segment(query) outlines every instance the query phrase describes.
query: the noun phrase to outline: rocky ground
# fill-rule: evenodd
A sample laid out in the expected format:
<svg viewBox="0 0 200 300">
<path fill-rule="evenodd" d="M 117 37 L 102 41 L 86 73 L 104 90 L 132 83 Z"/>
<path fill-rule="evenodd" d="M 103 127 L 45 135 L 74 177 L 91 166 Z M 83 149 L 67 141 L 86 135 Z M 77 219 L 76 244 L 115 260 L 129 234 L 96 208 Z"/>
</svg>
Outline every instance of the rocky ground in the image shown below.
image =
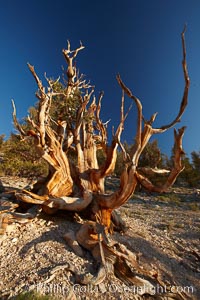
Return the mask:
<svg viewBox="0 0 200 300">
<path fill-rule="evenodd" d="M 142 299 L 134 289 L 123 284 L 115 276 L 107 281 L 96 286 L 83 286 L 76 284 L 73 274 L 62 267 L 53 278 L 50 272 L 54 267 L 69 263 L 73 265 L 79 273 L 88 273 L 95 274 L 97 267 L 95 262 L 89 253 L 85 251 L 85 258 L 77 257 L 62 237 L 68 229 L 77 230 L 80 225 L 74 222 L 74 216 L 68 213 L 60 212 L 52 217 L 41 212 L 33 221 L 22 224 L 16 223 L 9 225 L 6 232 L 0 239 L 0 299 L 11 299 L 22 292 L 31 290 L 52 295 L 60 299 Z M 128 228 L 125 234 L 115 233 L 114 238 L 128 247 L 132 252 L 137 253 L 141 266 L 159 270 L 166 285 L 175 294 L 180 291 L 186 293 L 186 299 L 200 300 L 200 196 L 198 190 L 181 188 L 173 188 L 167 193 L 160 195 L 152 195 L 142 192 L 137 192 L 129 202 L 118 210 L 125 222 Z M 11 178 L 1 178 L 4 187 L 8 190 L 14 188 L 22 188 L 28 184 L 26 179 Z M 118 179 L 108 181 L 107 189 L 112 190 L 117 187 Z M 6 193 L 1 193 L 0 199 L 6 199 Z M 162 293 L 161 286 L 154 293 Z M 155 299 L 151 295 L 149 299 Z"/>
</svg>

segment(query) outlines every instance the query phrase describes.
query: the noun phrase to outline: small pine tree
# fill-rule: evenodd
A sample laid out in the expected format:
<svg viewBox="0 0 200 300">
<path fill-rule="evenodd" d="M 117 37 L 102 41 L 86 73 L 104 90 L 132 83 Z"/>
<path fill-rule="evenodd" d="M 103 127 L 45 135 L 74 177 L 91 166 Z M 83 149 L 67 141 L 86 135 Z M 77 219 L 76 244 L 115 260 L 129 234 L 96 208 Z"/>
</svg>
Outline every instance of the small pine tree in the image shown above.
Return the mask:
<svg viewBox="0 0 200 300">
<path fill-rule="evenodd" d="M 40 176 L 47 176 L 47 166 L 44 160 L 40 158 L 39 154 L 35 150 L 32 139 L 28 139 L 22 142 L 19 136 L 12 133 L 7 141 L 4 142 L 3 147 L 3 158 L 0 165 L 0 171 L 2 175 L 19 176 L 29 177 Z"/>
</svg>

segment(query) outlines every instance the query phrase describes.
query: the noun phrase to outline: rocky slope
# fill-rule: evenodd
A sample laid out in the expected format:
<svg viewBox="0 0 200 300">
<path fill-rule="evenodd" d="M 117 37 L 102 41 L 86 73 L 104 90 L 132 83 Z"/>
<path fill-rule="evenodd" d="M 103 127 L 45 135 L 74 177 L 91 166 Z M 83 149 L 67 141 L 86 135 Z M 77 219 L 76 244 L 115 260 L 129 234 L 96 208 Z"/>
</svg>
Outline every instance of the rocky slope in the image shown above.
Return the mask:
<svg viewBox="0 0 200 300">
<path fill-rule="evenodd" d="M 73 265 L 78 273 L 88 273 L 95 274 L 97 266 L 90 254 L 86 250 L 84 258 L 76 256 L 63 239 L 63 235 L 70 229 L 75 230 L 81 225 L 75 222 L 72 213 L 60 212 L 52 216 L 41 213 L 31 222 L 19 223 L 14 223 L 8 226 L 6 232 L 0 239 L 0 299 L 11 299 L 23 291 L 32 290 L 52 295 L 61 299 L 144 299 L 140 295 L 140 291 L 136 291 L 133 287 L 127 286 L 114 277 L 96 286 L 83 286 L 76 283 L 74 274 L 62 266 L 53 276 L 51 270 L 58 266 Z M 186 295 L 186 299 L 200 299 L 200 197 L 197 190 L 175 188 L 163 195 L 152 195 L 140 192 L 135 194 L 131 200 L 118 210 L 126 222 L 127 230 L 125 234 L 118 233 L 114 234 L 115 239 L 124 244 L 133 252 L 137 254 L 141 266 L 151 269 L 159 270 L 162 276 L 162 280 L 173 295 L 177 295 L 177 300 L 179 291 Z M 27 179 L 13 178 L 0 178 L 6 191 L 17 188 L 22 188 L 28 184 Z M 107 187 L 111 190 L 117 188 L 118 180 L 109 179 Z M 158 286 L 154 296 L 146 297 L 145 299 L 155 299 L 158 293 L 165 299 L 163 290 Z M 6 200 L 5 190 L 0 196 L 0 199 Z"/>
</svg>

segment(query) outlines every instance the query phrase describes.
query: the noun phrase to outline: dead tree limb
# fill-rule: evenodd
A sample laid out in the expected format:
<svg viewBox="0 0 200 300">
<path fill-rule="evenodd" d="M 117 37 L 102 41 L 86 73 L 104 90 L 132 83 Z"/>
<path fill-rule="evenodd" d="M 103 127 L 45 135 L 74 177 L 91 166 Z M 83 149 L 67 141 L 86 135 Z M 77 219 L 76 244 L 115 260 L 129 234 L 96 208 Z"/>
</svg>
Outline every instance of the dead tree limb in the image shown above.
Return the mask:
<svg viewBox="0 0 200 300">
<path fill-rule="evenodd" d="M 183 169 L 182 160 L 183 150 L 182 143 L 185 127 L 174 131 L 174 164 L 168 175 L 165 183 L 161 186 L 155 186 L 145 175 L 140 173 L 139 162 L 140 157 L 153 134 L 163 133 L 179 123 L 188 103 L 188 94 L 190 82 L 187 68 L 185 38 L 185 27 L 181 36 L 182 40 L 183 58 L 182 64 L 185 82 L 183 96 L 178 113 L 174 120 L 165 125 L 156 128 L 152 127 L 158 113 L 153 114 L 147 122 L 143 115 L 143 108 L 141 102 L 124 83 L 118 74 L 117 79 L 122 91 L 119 125 L 113 134 L 110 145 L 109 143 L 107 123 L 103 122 L 101 118 L 101 109 L 103 93 L 100 94 L 97 102 L 94 93 L 94 87 L 85 81 L 78 71 L 74 60 L 79 52 L 84 48 L 82 44 L 76 49 L 72 51 L 68 40 L 68 48 L 62 51 L 67 63 L 67 84 L 58 91 L 54 87 L 59 83 L 58 79 L 54 82 L 45 76 L 48 86 L 44 86 L 32 65 L 28 66 L 36 82 L 38 89 L 36 95 L 38 99 L 37 114 L 36 119 L 29 116 L 27 120 L 30 128 L 26 130 L 26 126 L 22 126 L 17 120 L 15 106 L 13 101 L 13 119 L 15 127 L 24 138 L 29 137 L 34 139 L 36 148 L 49 166 L 49 174 L 45 179 L 36 183 L 31 191 L 24 191 L 16 192 L 17 200 L 38 205 L 42 207 L 44 211 L 51 213 L 59 209 L 77 212 L 84 211 L 90 221 L 84 223 L 76 234 L 67 234 L 66 239 L 74 250 L 79 249 L 78 244 L 90 251 L 97 260 L 99 256 L 103 263 L 103 267 L 114 268 L 115 272 L 124 282 L 139 285 L 149 284 L 157 277 L 148 273 L 149 280 L 145 281 L 142 277 L 146 273 L 137 264 L 135 257 L 125 248 L 109 239 L 109 233 L 112 233 L 112 221 L 120 223 L 115 210 L 128 201 L 134 192 L 137 185 L 140 184 L 148 190 L 154 192 L 163 192 L 173 185 L 177 177 Z M 132 104 L 136 105 L 137 113 L 135 143 L 132 152 L 128 153 L 120 141 L 131 106 L 125 114 L 124 110 L 125 96 L 131 99 Z M 105 178 L 114 172 L 119 148 L 121 148 L 124 158 L 124 169 L 120 178 L 120 184 L 117 190 L 107 194 L 105 190 Z M 134 275 L 129 266 L 127 261 L 133 265 L 142 276 Z M 105 272 L 100 269 L 98 275 L 94 281 L 98 282 L 101 276 L 105 277 Z M 99 162 L 98 155 L 99 150 L 103 151 L 104 158 L 103 162 Z M 77 243 L 75 246 L 72 241 L 75 235 Z M 111 258 L 112 264 L 107 263 Z M 60 109 L 59 113 L 54 111 Z"/>
</svg>

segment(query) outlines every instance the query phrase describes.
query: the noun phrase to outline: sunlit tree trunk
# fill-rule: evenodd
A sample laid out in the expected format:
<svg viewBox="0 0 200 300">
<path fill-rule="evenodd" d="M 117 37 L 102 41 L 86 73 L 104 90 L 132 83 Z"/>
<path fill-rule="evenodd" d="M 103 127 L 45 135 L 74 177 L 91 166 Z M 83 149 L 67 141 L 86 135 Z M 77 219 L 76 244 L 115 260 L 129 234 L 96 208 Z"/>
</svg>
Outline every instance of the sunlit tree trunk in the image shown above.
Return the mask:
<svg viewBox="0 0 200 300">
<path fill-rule="evenodd" d="M 180 121 L 187 105 L 189 82 L 186 60 L 184 30 L 182 36 L 183 58 L 183 69 L 185 84 L 182 101 L 176 118 L 169 123 L 158 128 L 153 127 L 157 113 L 153 114 L 149 120 L 144 119 L 141 101 L 127 88 L 118 74 L 117 79 L 122 91 L 119 125 L 112 136 L 112 142 L 108 145 L 108 134 L 107 130 L 108 122 L 103 123 L 100 116 L 103 93 L 96 99 L 94 95 L 94 88 L 87 83 L 79 73 L 73 60 L 80 51 L 84 49 L 83 45 L 72 51 L 68 41 L 68 48 L 62 51 L 68 65 L 66 72 L 67 78 L 65 87 L 59 92 L 55 92 L 54 86 L 56 82 L 46 78 L 49 87 L 45 88 L 35 71 L 33 66 L 27 65 L 36 81 L 38 88 L 36 95 L 39 101 L 37 118 L 27 118 L 31 130 L 24 130 L 17 120 L 15 106 L 13 101 L 13 122 L 23 138 L 32 137 L 36 148 L 49 166 L 49 174 L 47 178 L 36 183 L 32 191 L 22 191 L 15 194 L 22 201 L 42 205 L 46 212 L 50 212 L 60 209 L 78 212 L 87 211 L 93 223 L 86 224 L 76 238 L 80 244 L 94 252 L 94 248 L 90 249 L 90 242 L 93 238 L 95 246 L 101 238 L 105 252 L 108 247 L 105 236 L 112 231 L 112 223 L 124 225 L 114 211 L 128 201 L 134 192 L 137 185 L 141 185 L 149 191 L 164 192 L 172 185 L 183 168 L 181 159 L 183 152 L 182 143 L 185 127 L 174 131 L 174 164 L 171 170 L 167 170 L 169 175 L 163 186 L 156 186 L 146 177 L 144 169 L 141 174 L 138 165 L 139 159 L 150 139 L 155 134 L 161 134 L 173 127 Z M 134 147 L 130 154 L 125 150 L 121 142 L 121 136 L 125 126 L 125 121 L 131 108 L 124 112 L 125 95 L 136 106 L 137 114 L 137 127 Z M 107 195 L 104 186 L 106 177 L 114 172 L 119 148 L 123 154 L 124 160 L 124 169 L 121 175 L 119 189 Z M 53 119 L 50 112 L 54 97 L 60 98 L 65 99 L 62 113 L 57 119 Z M 68 105 L 75 97 L 79 100 L 77 106 L 74 110 L 75 119 L 70 118 L 68 112 L 73 109 Z M 106 157 L 103 163 L 99 166 L 97 153 L 100 148 Z M 159 169 L 153 169 L 146 169 L 146 175 Z M 77 157 L 73 162 L 70 157 L 71 152 Z M 65 238 L 70 241 L 71 234 Z"/>
</svg>

